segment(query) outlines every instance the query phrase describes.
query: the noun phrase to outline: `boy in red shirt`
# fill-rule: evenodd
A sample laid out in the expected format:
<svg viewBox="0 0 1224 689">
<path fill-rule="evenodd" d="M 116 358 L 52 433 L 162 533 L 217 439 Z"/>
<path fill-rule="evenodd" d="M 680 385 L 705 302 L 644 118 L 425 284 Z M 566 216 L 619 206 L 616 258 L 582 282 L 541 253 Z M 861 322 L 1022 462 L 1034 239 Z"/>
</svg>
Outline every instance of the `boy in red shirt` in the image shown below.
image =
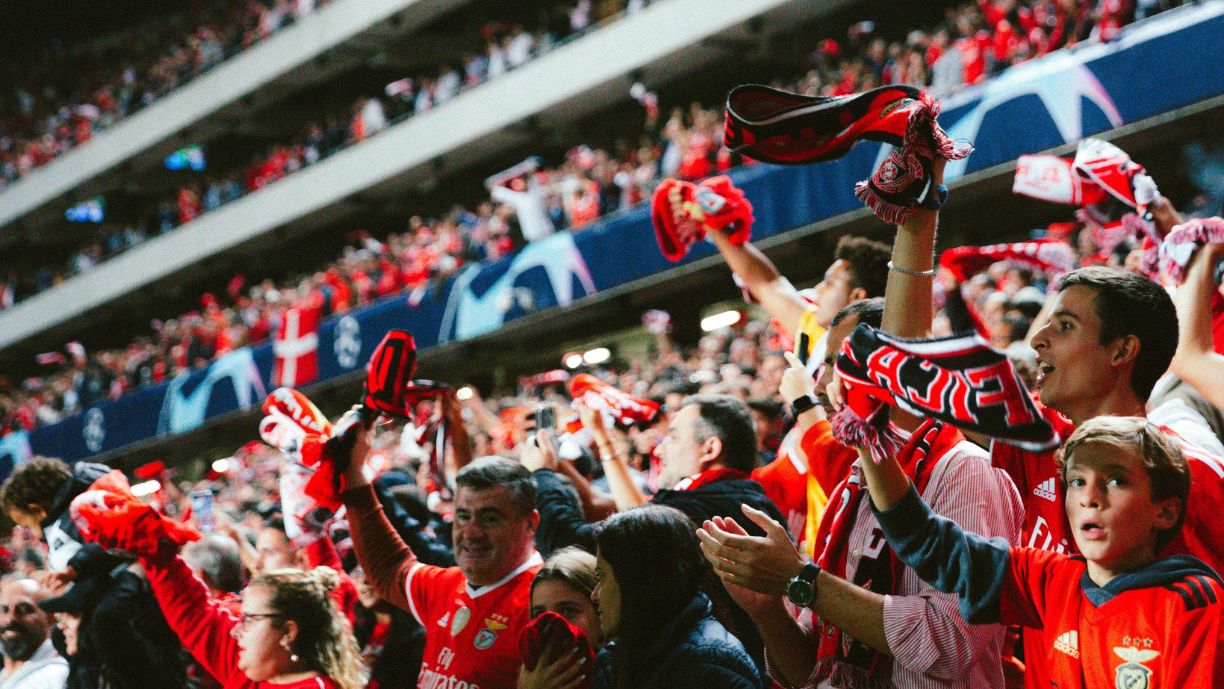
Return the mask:
<svg viewBox="0 0 1224 689">
<path fill-rule="evenodd" d="M 961 614 L 970 622 L 1017 624 L 1037 630 L 1045 655 L 1026 658 L 1058 687 L 1214 687 L 1224 680 L 1224 654 L 1220 654 L 1223 587 L 1217 574 L 1199 559 L 1184 554 L 1158 560 L 1157 553 L 1179 534 L 1190 489 L 1190 471 L 1177 443 L 1142 417 L 1100 416 L 1081 424 L 1062 449 L 1059 468 L 1065 491 L 1065 508 L 1080 556 L 1010 545 L 998 539 L 984 539 L 931 512 L 914 491 L 894 458 L 863 463 L 875 512 L 887 539 L 901 559 L 927 581 L 943 591 L 959 593 Z"/>
</svg>

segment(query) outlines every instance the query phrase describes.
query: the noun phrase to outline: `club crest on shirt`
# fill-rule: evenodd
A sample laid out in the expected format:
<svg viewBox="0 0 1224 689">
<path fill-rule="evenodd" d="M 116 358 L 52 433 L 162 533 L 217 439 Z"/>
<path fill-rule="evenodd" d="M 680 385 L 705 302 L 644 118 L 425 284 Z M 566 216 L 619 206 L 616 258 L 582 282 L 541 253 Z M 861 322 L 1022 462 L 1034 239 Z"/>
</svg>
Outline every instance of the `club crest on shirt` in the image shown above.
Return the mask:
<svg viewBox="0 0 1224 689">
<path fill-rule="evenodd" d="M 498 632 L 508 629 L 507 625 L 495 619 L 489 618 L 485 618 L 484 622 L 485 626 L 477 634 L 474 640 L 474 646 L 480 650 L 485 650 L 491 647 L 496 641 L 498 637 Z"/>
<path fill-rule="evenodd" d="M 1153 659 L 1159 655 L 1158 651 L 1143 649 L 1131 646 L 1113 647 L 1114 653 L 1127 662 L 1117 665 L 1116 672 L 1115 685 L 1117 689 L 1149 689 L 1152 670 L 1142 664 Z"/>
</svg>

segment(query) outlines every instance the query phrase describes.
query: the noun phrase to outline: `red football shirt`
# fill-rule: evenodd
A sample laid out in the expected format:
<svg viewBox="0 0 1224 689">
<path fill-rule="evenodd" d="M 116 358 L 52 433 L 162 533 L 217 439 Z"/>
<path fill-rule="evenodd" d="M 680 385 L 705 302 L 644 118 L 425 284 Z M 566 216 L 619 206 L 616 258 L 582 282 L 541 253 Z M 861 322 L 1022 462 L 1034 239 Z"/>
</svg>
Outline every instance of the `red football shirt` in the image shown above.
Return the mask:
<svg viewBox="0 0 1224 689">
<path fill-rule="evenodd" d="M 1050 678 L 1044 686 L 1065 689 L 1096 687 L 1211 689 L 1224 679 L 1224 655 L 1218 653 L 1221 640 L 1221 613 L 1224 588 L 1211 576 L 1189 573 L 1172 581 L 1160 580 L 1149 586 L 1130 588 L 1095 606 L 1087 597 L 1081 584 L 1087 564 L 1081 559 L 1041 550 L 1011 548 L 1007 580 L 1001 593 L 1001 622 L 1026 626 L 1025 637 L 1038 640 L 1036 655 L 1026 656 L 1029 675 L 1035 671 Z"/>
<path fill-rule="evenodd" d="M 530 584 L 543 562 L 541 556 L 535 552 L 530 559 L 497 583 L 473 589 L 457 567 L 444 568 L 421 564 L 415 565 L 408 574 L 406 588 L 410 611 L 426 629 L 426 643 L 418 683 L 420 689 L 439 687 L 467 687 L 471 689 L 515 689 L 521 660 L 518 648 L 518 635 L 530 620 Z"/>
<path fill-rule="evenodd" d="M 1078 552 L 1071 534 L 1064 507 L 1062 479 L 1057 470 L 1054 452 L 1032 452 L 997 441 L 992 441 L 991 456 L 993 466 L 1004 470 L 1011 477 L 1022 497 L 1025 512 L 1021 535 L 1021 546 L 1074 555 Z M 1073 424 L 1058 412 L 1037 403 L 1043 417 L 1049 421 L 1064 441 L 1074 430 Z"/>
</svg>

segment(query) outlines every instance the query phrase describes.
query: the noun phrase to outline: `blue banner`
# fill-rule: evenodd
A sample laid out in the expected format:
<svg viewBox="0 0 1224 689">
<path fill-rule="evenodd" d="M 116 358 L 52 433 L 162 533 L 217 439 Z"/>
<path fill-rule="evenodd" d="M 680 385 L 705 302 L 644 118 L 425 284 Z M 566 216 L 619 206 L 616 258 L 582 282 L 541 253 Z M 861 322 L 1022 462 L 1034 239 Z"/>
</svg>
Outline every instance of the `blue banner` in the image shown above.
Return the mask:
<svg viewBox="0 0 1224 689">
<path fill-rule="evenodd" d="M 1201 101 L 1224 93 L 1224 50 L 1210 49 L 1224 33 L 1224 2 L 1170 12 L 1128 30 L 1118 42 L 1061 52 L 1011 69 L 999 77 L 947 101 L 941 121 L 953 137 L 973 141 L 977 149 L 967 160 L 948 165 L 949 179 Z M 411 308 L 404 296 L 389 297 L 366 308 L 326 319 L 318 331 L 319 381 L 328 381 L 361 368 L 388 328 L 412 331 L 419 348 L 480 337 L 527 313 L 571 304 L 602 291 L 674 268 L 658 251 L 646 206 L 641 206 L 575 234 L 561 232 L 496 262 L 468 266 L 454 278 L 433 288 L 420 304 Z M 207 367 L 111 401 L 100 402 L 79 415 L 30 433 L 29 443 L 35 453 L 78 460 L 149 439 L 198 429 L 209 418 L 258 405 L 271 386 L 274 358 L 271 343 L 229 353 Z M 867 177 L 887 152 L 881 145 L 864 141 L 838 162 L 800 167 L 749 166 L 730 173 L 755 207 L 754 239 L 772 236 L 856 209 L 853 184 Z M 685 262 L 713 254 L 711 244 L 697 245 Z"/>
</svg>

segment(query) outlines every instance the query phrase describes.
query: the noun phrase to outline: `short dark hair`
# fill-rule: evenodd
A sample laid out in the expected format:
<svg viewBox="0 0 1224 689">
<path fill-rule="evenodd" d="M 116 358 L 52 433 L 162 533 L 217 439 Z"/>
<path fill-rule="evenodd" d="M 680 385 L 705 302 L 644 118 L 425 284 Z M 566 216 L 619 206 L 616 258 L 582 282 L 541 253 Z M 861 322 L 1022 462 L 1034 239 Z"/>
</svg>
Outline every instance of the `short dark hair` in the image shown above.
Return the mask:
<svg viewBox="0 0 1224 689">
<path fill-rule="evenodd" d="M 1183 525 L 1189 498 L 1191 479 L 1189 466 L 1177 442 L 1144 417 L 1108 416 L 1093 417 L 1077 427 L 1060 450 L 1056 459 L 1060 475 L 1065 486 L 1067 467 L 1077 449 L 1088 444 L 1102 444 L 1132 452 L 1150 477 L 1152 502 L 1156 503 L 1174 497 L 1181 501 L 1181 509 L 1174 526 L 1157 533 L 1156 548 L 1157 554 L 1173 540 Z"/>
<path fill-rule="evenodd" d="M 1096 290 L 1094 305 L 1101 324 L 1099 341 L 1103 345 L 1131 334 L 1141 341 L 1130 383 L 1133 390 L 1141 400 L 1147 400 L 1157 380 L 1167 371 L 1177 347 L 1178 337 L 1178 319 L 1172 299 L 1164 289 L 1150 279 L 1121 269 L 1098 266 L 1091 266 L 1073 270 L 1064 277 L 1059 286 L 1060 293 L 1073 286 L 1082 286 Z"/>
<path fill-rule="evenodd" d="M 29 512 L 29 505 L 36 505 L 49 512 L 58 492 L 72 477 L 72 469 L 60 459 L 39 456 L 32 458 L 16 468 L 0 489 L 0 500 L 6 511 L 14 508 L 23 512 Z"/>
<path fill-rule="evenodd" d="M 834 255 L 835 260 L 845 260 L 850 266 L 852 275 L 851 282 L 853 287 L 863 288 L 868 297 L 882 297 L 885 292 L 888 270 L 888 263 L 891 257 L 892 249 L 890 245 L 858 236 L 842 236 L 836 245 Z"/>
<path fill-rule="evenodd" d="M 857 323 L 861 324 L 865 323 L 876 328 L 882 328 L 882 318 L 884 311 L 884 300 L 882 296 L 873 298 L 864 299 L 853 302 L 843 307 L 836 313 L 831 321 L 830 326 L 837 326 L 852 315 L 857 317 Z"/>
<path fill-rule="evenodd" d="M 613 655 L 618 687 L 642 686 L 653 666 L 645 662 L 648 649 L 658 642 L 659 636 L 714 576 L 701 552 L 695 525 L 685 514 L 674 508 L 661 505 L 647 504 L 612 516 L 595 526 L 595 540 L 598 553 L 607 563 L 620 591 L 620 631 Z"/>
<path fill-rule="evenodd" d="M 682 407 L 697 405 L 701 422 L 696 429 L 698 443 L 712 437 L 720 438 L 723 446 L 722 461 L 728 468 L 748 472 L 757 467 L 757 439 L 755 426 L 744 402 L 734 396 L 722 394 L 692 395 L 684 400 Z"/>
<path fill-rule="evenodd" d="M 520 464 L 497 456 L 490 456 L 478 459 L 465 466 L 457 473 L 455 481 L 457 486 L 479 491 L 502 486 L 506 487 L 510 493 L 515 506 L 520 516 L 526 516 L 535 510 L 536 488 L 530 472 Z"/>
</svg>

